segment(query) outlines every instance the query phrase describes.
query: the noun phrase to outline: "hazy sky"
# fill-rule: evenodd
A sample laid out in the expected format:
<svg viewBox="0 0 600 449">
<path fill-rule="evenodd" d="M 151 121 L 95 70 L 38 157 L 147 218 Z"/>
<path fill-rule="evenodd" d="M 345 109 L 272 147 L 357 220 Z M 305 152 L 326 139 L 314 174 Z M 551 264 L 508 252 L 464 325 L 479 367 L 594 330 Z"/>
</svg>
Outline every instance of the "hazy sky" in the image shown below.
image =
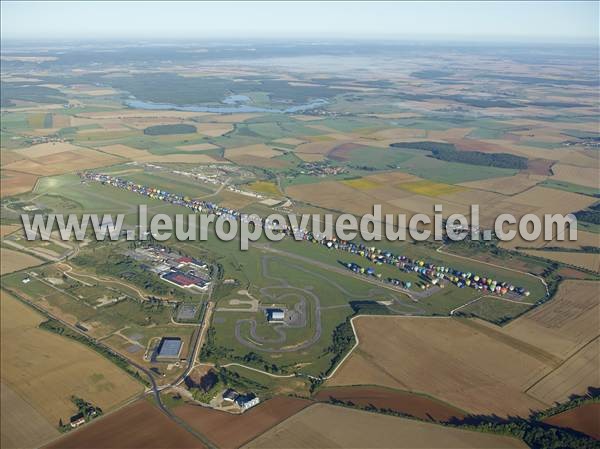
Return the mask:
<svg viewBox="0 0 600 449">
<path fill-rule="evenodd" d="M 2 39 L 46 40 L 68 38 L 93 38 L 222 39 L 295 37 L 308 38 L 393 38 L 483 40 L 560 41 L 598 41 L 599 27 L 599 6 L 598 2 L 403 2 L 230 2 L 74 2 L 32 2 L 3 0 L 1 4 Z"/>
</svg>

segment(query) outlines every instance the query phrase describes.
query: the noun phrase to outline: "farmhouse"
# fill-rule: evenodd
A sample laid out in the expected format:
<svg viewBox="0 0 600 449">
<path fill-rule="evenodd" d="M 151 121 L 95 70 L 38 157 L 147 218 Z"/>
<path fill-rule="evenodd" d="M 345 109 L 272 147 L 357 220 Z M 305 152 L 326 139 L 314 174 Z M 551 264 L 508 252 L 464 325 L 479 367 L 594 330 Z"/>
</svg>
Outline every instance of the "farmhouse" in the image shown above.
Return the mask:
<svg viewBox="0 0 600 449">
<path fill-rule="evenodd" d="M 182 348 L 182 342 L 181 338 L 177 337 L 163 337 L 160 342 L 155 352 L 155 360 L 160 361 L 172 360 L 179 358 L 180 353 Z"/>
<path fill-rule="evenodd" d="M 79 427 L 81 425 L 85 424 L 85 418 L 83 414 L 84 413 L 79 413 L 70 417 L 70 426 L 73 428 Z"/>
<path fill-rule="evenodd" d="M 260 402 L 259 398 L 254 394 L 252 393 L 251 393 L 243 395 L 239 395 L 235 401 L 238 406 L 242 408 L 242 410 L 246 410 L 256 405 Z"/>
<path fill-rule="evenodd" d="M 267 309 L 267 318 L 268 322 L 281 322 L 285 319 L 285 314 L 283 310 L 281 309 Z"/>
</svg>

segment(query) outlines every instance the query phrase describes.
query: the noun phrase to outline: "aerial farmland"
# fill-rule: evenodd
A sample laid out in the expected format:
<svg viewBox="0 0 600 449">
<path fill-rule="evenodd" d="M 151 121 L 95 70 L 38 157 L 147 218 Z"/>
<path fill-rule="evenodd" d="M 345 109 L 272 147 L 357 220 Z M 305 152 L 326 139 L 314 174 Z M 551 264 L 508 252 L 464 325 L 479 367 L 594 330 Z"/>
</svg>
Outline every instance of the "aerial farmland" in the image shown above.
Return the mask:
<svg viewBox="0 0 600 449">
<path fill-rule="evenodd" d="M 3 33 L 0 126 L 0 280 L 2 315 L 2 448 L 231 448 L 418 447 L 495 448 L 596 447 L 599 433 L 588 418 L 600 401 L 600 150 L 597 43 L 548 45 L 537 42 L 492 44 L 382 42 L 292 41 L 220 42 L 156 40 L 140 42 L 6 40 Z"/>
</svg>

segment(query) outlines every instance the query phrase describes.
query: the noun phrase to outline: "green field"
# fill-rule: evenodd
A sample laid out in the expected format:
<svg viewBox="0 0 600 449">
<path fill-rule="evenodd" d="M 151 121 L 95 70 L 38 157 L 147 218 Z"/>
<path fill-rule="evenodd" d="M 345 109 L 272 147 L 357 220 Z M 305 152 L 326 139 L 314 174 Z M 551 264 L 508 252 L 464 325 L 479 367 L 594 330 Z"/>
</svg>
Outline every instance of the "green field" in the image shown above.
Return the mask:
<svg viewBox="0 0 600 449">
<path fill-rule="evenodd" d="M 567 182 L 548 179 L 538 185 L 542 186 L 570 192 L 597 197 L 600 195 L 600 190 Z"/>
<path fill-rule="evenodd" d="M 459 310 L 460 314 L 472 315 L 497 324 L 501 324 L 509 320 L 513 317 L 521 315 L 530 309 L 532 305 L 526 304 L 521 304 L 491 297 L 483 297 L 477 301 Z"/>
</svg>

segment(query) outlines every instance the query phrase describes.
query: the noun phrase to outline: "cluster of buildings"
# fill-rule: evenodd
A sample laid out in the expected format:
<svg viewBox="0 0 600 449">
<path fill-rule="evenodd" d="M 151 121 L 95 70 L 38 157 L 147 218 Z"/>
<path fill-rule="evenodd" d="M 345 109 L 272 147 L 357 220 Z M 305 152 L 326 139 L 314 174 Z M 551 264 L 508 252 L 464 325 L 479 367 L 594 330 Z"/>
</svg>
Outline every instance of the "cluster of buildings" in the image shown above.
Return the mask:
<svg viewBox="0 0 600 449">
<path fill-rule="evenodd" d="M 445 279 L 460 288 L 468 287 L 503 295 L 509 292 L 519 295 L 529 296 L 529 292 L 522 287 L 516 286 L 504 281 L 491 279 L 478 273 L 465 272 L 446 266 L 440 266 L 424 260 L 410 258 L 406 256 L 394 254 L 388 251 L 348 241 L 339 240 L 335 238 L 329 239 L 324 236 L 299 228 L 292 228 L 284 223 L 276 223 L 260 219 L 263 227 L 278 230 L 289 236 L 293 236 L 296 240 L 307 241 L 324 246 L 328 248 L 346 252 L 363 257 L 377 265 L 393 265 L 406 272 L 414 272 L 432 280 Z M 219 206 L 211 202 L 199 200 L 189 200 L 180 195 L 171 193 L 158 189 L 144 186 L 130 182 L 121 178 L 108 175 L 87 172 L 80 175 L 83 179 L 107 184 L 171 203 L 190 208 L 199 212 L 212 213 L 219 216 L 224 215 L 232 219 L 238 219 L 243 215 L 236 210 Z M 379 277 L 373 270 L 372 274 Z"/>
<path fill-rule="evenodd" d="M 236 404 L 240 409 L 244 411 L 260 403 L 260 399 L 253 393 L 241 394 L 235 391 L 234 389 L 229 388 L 223 392 L 223 401 L 227 403 Z"/>
<path fill-rule="evenodd" d="M 131 254 L 134 258 L 152 262 L 152 266 L 146 267 L 151 271 L 159 275 L 161 279 L 178 287 L 189 289 L 193 288 L 200 291 L 206 291 L 209 287 L 211 283 L 210 277 L 207 271 L 208 267 L 206 263 L 192 257 L 182 256 L 178 253 L 170 252 L 162 248 L 151 246 L 141 248 L 137 248 Z"/>
<path fill-rule="evenodd" d="M 347 168 L 340 166 L 332 166 L 328 164 L 330 163 L 320 161 L 322 162 L 309 162 L 301 164 L 299 168 L 299 173 L 308 175 L 313 176 L 319 176 L 319 177 L 344 174 L 349 172 Z"/>
</svg>

